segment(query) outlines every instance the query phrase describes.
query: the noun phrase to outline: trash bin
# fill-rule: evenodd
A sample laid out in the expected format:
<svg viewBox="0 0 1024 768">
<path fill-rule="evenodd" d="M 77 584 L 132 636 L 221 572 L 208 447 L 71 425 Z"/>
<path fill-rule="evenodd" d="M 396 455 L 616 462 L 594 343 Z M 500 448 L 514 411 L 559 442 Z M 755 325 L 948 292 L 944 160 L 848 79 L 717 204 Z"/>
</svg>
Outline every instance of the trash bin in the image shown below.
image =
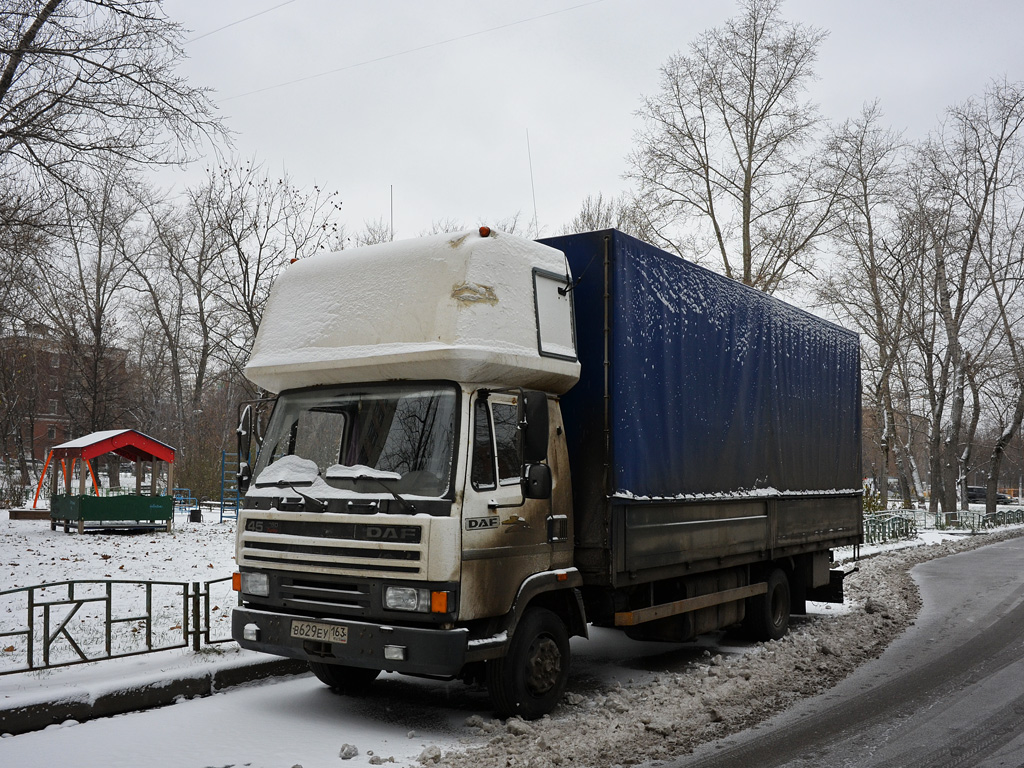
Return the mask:
<svg viewBox="0 0 1024 768">
<path fill-rule="evenodd" d="M 190 522 L 197 523 L 202 522 L 202 515 L 200 509 L 193 509 L 190 513 L 189 518 Z"/>
</svg>

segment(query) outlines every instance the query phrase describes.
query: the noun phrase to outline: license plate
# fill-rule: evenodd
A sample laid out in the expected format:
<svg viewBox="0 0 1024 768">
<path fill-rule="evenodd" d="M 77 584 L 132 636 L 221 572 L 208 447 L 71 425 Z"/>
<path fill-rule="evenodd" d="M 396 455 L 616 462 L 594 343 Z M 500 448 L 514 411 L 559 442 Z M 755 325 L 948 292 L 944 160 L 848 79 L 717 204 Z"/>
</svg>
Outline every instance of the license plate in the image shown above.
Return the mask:
<svg viewBox="0 0 1024 768">
<path fill-rule="evenodd" d="M 314 622 L 293 620 L 291 626 L 291 637 L 296 638 L 343 644 L 347 642 L 348 627 Z"/>
</svg>

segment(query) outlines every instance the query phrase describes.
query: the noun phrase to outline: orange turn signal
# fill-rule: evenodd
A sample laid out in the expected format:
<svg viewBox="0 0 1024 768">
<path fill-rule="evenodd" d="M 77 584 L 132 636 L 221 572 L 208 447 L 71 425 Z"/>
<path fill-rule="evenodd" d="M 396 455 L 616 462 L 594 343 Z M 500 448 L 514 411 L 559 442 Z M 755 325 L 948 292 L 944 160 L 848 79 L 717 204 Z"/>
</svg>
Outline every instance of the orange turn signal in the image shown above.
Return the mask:
<svg viewBox="0 0 1024 768">
<path fill-rule="evenodd" d="M 448 597 L 449 593 L 445 591 L 433 591 L 431 594 L 431 613 L 446 613 L 449 611 L 448 606 Z"/>
<path fill-rule="evenodd" d="M 237 592 L 241 592 L 241 574 L 238 572 L 232 574 L 232 589 Z"/>
</svg>

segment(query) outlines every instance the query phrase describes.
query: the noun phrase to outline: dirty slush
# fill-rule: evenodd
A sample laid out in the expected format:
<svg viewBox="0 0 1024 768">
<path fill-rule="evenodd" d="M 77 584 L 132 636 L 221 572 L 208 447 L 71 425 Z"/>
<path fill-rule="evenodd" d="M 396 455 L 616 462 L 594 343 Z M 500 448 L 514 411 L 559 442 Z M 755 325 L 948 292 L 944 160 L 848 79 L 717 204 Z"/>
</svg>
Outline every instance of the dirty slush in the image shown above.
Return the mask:
<svg viewBox="0 0 1024 768">
<path fill-rule="evenodd" d="M 921 604 L 918 589 L 909 572 L 918 563 L 1023 535 L 1024 530 L 1018 528 L 980 536 L 966 537 L 936 545 L 886 552 L 858 561 L 858 571 L 846 579 L 846 604 L 852 608 L 848 613 L 809 616 L 780 641 L 762 643 L 741 654 L 725 656 L 705 652 L 704 657 L 681 672 L 667 673 L 642 683 L 622 685 L 581 694 L 570 692 L 555 713 L 532 723 L 513 718 L 505 722 L 472 716 L 465 723 L 472 736 L 464 752 L 446 752 L 430 747 L 420 756 L 420 763 L 457 768 L 580 766 L 601 768 L 667 759 L 689 753 L 697 746 L 756 725 L 801 699 L 825 691 L 850 674 L 856 667 L 880 655 L 896 636 L 913 623 Z M 482 746 L 469 745 L 484 739 Z"/>
</svg>

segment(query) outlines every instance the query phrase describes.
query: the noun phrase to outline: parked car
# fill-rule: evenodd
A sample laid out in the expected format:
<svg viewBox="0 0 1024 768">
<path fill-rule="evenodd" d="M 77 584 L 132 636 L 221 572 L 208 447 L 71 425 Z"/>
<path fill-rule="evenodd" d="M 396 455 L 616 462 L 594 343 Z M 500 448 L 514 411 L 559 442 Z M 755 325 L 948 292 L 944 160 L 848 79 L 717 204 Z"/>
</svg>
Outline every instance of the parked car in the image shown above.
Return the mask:
<svg viewBox="0 0 1024 768">
<path fill-rule="evenodd" d="M 986 487 L 982 486 L 967 486 L 967 492 L 968 502 L 979 503 L 984 503 L 986 500 Z M 996 492 L 996 504 L 1008 504 L 1012 503 L 1011 497 L 1001 492 Z"/>
</svg>

